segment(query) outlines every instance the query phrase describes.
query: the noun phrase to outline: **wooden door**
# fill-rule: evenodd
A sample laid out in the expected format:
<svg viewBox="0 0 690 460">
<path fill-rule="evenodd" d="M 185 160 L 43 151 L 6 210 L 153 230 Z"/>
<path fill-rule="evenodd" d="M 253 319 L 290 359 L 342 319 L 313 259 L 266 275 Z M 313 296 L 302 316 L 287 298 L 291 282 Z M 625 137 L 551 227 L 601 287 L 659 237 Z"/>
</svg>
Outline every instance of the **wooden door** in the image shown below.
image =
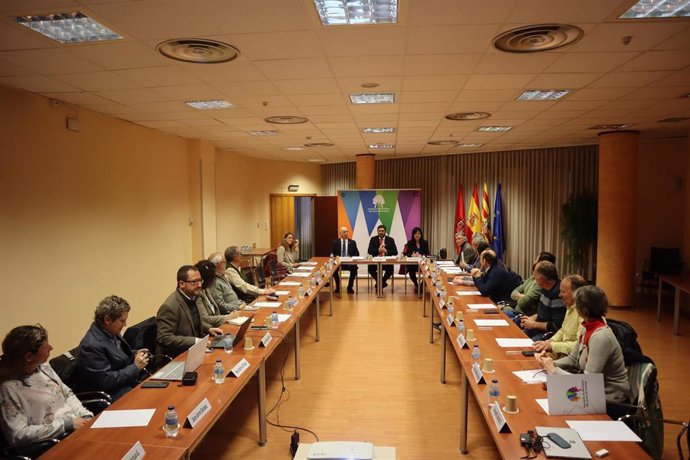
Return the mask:
<svg viewBox="0 0 690 460">
<path fill-rule="evenodd" d="M 338 236 L 337 196 L 326 196 L 324 197 L 315 197 L 313 204 L 314 214 L 314 255 L 318 257 L 327 257 L 330 253 L 332 243 Z"/>
<path fill-rule="evenodd" d="M 284 233 L 290 231 L 294 231 L 294 195 L 276 194 L 270 194 L 270 208 L 271 248 L 276 248 L 280 244 Z"/>
</svg>

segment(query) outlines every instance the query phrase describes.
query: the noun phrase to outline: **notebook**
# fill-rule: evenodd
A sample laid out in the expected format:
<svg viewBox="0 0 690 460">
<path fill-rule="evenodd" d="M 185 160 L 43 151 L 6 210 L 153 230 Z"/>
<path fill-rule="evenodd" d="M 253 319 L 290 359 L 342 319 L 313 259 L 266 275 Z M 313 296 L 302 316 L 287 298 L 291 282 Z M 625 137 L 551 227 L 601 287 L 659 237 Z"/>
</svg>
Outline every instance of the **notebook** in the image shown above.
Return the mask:
<svg viewBox="0 0 690 460">
<path fill-rule="evenodd" d="M 181 381 L 184 373 L 194 371 L 203 363 L 208 337 L 207 335 L 189 348 L 187 351 L 187 356 L 185 361 L 172 361 L 152 375 L 151 379 L 158 380 Z"/>
<path fill-rule="evenodd" d="M 244 339 L 244 337 L 253 320 L 253 315 L 247 318 L 242 324 L 237 334 L 235 335 L 231 334 L 231 333 L 220 336 L 214 337 L 211 343 L 210 348 L 224 348 L 224 342 L 226 337 L 230 338 L 233 342 L 233 348 Z"/>
</svg>

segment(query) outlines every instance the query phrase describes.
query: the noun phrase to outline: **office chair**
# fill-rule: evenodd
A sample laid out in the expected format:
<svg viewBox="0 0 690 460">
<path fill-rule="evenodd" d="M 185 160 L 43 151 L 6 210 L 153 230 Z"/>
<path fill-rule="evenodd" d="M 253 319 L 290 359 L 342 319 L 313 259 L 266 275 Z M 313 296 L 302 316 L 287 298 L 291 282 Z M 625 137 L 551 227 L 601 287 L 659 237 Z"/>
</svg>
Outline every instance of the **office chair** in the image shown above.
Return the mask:
<svg viewBox="0 0 690 460">
<path fill-rule="evenodd" d="M 109 406 L 112 402 L 112 397 L 107 393 L 103 391 L 95 391 L 77 392 L 76 363 L 81 349 L 77 347 L 51 359 L 49 363 L 60 379 L 71 389 L 82 404 L 85 407 L 95 414 L 99 413 Z"/>
</svg>

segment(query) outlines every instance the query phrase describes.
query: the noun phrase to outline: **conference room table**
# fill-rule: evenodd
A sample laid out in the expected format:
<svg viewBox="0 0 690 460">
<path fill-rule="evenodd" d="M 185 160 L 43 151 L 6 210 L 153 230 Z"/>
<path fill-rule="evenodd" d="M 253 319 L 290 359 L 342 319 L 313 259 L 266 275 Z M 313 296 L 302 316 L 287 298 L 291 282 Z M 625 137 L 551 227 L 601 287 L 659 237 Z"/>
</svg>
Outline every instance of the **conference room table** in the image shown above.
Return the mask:
<svg viewBox="0 0 690 460">
<path fill-rule="evenodd" d="M 336 260 L 340 269 L 344 265 L 371 266 L 376 266 L 377 270 L 376 289 L 376 294 L 378 298 L 383 297 L 383 291 L 382 274 L 384 265 L 393 265 L 418 266 L 421 260 L 420 258 L 410 258 L 400 255 L 398 256 L 372 257 L 368 256 L 346 257 L 337 257 Z M 395 272 L 390 278 L 392 285 L 391 293 L 394 289 Z M 339 277 L 342 281 L 342 276 Z M 420 291 L 419 296 L 422 296 Z"/>
<path fill-rule="evenodd" d="M 203 364 L 196 370 L 198 376 L 196 386 L 180 386 L 177 381 L 162 389 L 145 389 L 138 386 L 111 405 L 107 410 L 156 409 L 147 427 L 90 428 L 96 418 L 49 450 L 40 459 L 52 459 L 75 458 L 85 450 L 92 449 L 98 453 L 99 460 L 120 459 L 135 443 L 140 442 L 148 458 L 174 459 L 179 458 L 189 458 L 196 447 L 249 381 L 256 375 L 258 395 L 259 444 L 264 446 L 267 441 L 265 364 L 279 346 L 293 333 L 295 352 L 295 378 L 300 379 L 299 342 L 300 338 L 299 321 L 311 305 L 315 305 L 317 330 L 316 341 L 320 341 L 318 325 L 320 313 L 320 295 L 337 268 L 336 264 L 325 270 L 327 258 L 315 258 L 310 261 L 314 275 L 318 269 L 321 274 L 319 283 L 311 287 L 312 293 L 298 300 L 297 295 L 298 286 L 275 285 L 276 290 L 289 291 L 287 295 L 279 296 L 280 306 L 252 308 L 255 303 L 270 301 L 263 297 L 252 303 L 242 316 L 253 316 L 254 326 L 266 325 L 266 318 L 274 313 L 290 315 L 286 320 L 280 322 L 277 329 L 248 330 L 245 337 L 251 338 L 254 346 L 249 350 L 244 349 L 244 343 L 236 345 L 231 354 L 226 354 L 222 348 L 206 353 Z M 223 384 L 216 384 L 211 380 L 213 367 L 217 359 L 221 359 L 227 374 L 244 359 L 248 367 L 237 377 L 228 374 Z M 176 408 L 181 426 L 178 436 L 174 438 L 167 438 L 163 429 L 164 414 L 171 403 Z M 209 401 L 210 408 L 194 427 L 182 427 L 184 420 L 205 398 Z M 298 301 L 293 310 L 286 310 L 285 302 L 290 296 Z M 310 279 L 292 276 L 282 281 L 297 281 L 308 284 Z M 225 332 L 236 332 L 238 326 L 227 324 L 221 326 Z M 183 361 L 186 357 L 186 351 L 175 359 Z M 260 341 L 268 335 L 265 346 Z M 330 291 L 332 315 L 332 282 Z"/>
<path fill-rule="evenodd" d="M 605 421 L 610 419 L 606 414 L 592 415 L 549 416 L 535 400 L 547 398 L 547 392 L 541 384 L 526 384 L 513 371 L 532 370 L 540 374 L 541 368 L 534 358 L 528 358 L 522 355 L 522 350 L 532 350 L 531 346 L 527 347 L 501 348 L 495 338 L 528 338 L 510 318 L 500 312 L 496 314 L 486 314 L 484 310 L 470 309 L 467 305 L 492 303 L 490 299 L 476 295 L 457 295 L 458 292 L 477 291 L 474 286 L 454 286 L 449 281 L 454 277 L 441 272 L 437 274 L 435 283 L 430 276 L 430 268 L 422 263 L 421 270 L 432 307 L 430 316 L 432 324 L 435 315 L 441 321 L 440 382 L 445 383 L 445 373 L 447 341 L 449 337 L 461 369 L 460 432 L 460 451 L 464 454 L 469 452 L 467 443 L 469 390 L 472 391 L 491 434 L 503 458 L 516 459 L 524 456 L 526 452 L 521 446 L 519 435 L 540 426 L 568 428 L 567 420 L 592 420 Z M 490 411 L 489 402 L 489 384 L 494 377 L 498 380 L 500 388 L 500 406 L 504 406 L 507 394 L 517 396 L 517 413 L 502 412 L 510 432 L 499 432 Z M 584 441 L 590 453 L 603 449 L 609 450 L 608 459 L 650 458 L 648 454 L 635 442 Z M 473 329 L 476 340 L 467 342 L 468 348 L 461 347 L 462 340 L 458 340 L 458 326 L 448 320 L 448 308 L 445 304 L 449 295 L 454 297 L 455 320 L 458 312 L 462 312 L 466 338 L 468 330 Z M 472 346 L 479 345 L 481 357 L 476 361 L 483 370 L 486 357 L 493 360 L 493 372 L 482 372 L 483 379 L 478 382 L 472 368 L 475 362 L 471 356 Z M 504 319 L 508 326 L 478 326 L 474 321 L 479 319 Z M 444 286 L 446 294 L 445 301 L 437 294 Z M 543 451 L 538 458 L 545 458 Z"/>
<path fill-rule="evenodd" d="M 662 291 L 663 284 L 668 284 L 675 288 L 674 299 L 673 331 L 674 335 L 680 335 L 680 303 L 681 291 L 690 294 L 690 273 L 682 273 L 680 274 L 660 274 L 659 277 L 658 298 L 657 309 L 657 321 L 660 321 L 661 317 Z"/>
</svg>

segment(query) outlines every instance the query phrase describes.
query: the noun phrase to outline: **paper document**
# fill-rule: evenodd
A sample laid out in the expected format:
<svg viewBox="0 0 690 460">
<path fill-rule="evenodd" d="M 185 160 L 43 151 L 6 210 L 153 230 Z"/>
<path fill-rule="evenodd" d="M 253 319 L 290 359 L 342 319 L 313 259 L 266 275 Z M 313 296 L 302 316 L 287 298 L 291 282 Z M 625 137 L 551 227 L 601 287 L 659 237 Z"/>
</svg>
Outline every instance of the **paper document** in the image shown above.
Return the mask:
<svg viewBox="0 0 690 460">
<path fill-rule="evenodd" d="M 356 259 L 353 257 L 341 257 L 340 259 L 341 263 L 346 262 L 350 262 Z"/>
<path fill-rule="evenodd" d="M 362 256 L 352 256 L 351 259 L 354 260 L 362 260 L 365 258 Z"/>
<path fill-rule="evenodd" d="M 479 296 L 482 294 L 478 291 L 474 290 L 456 290 L 455 296 Z"/>
<path fill-rule="evenodd" d="M 452 274 L 457 275 L 464 273 L 463 272 L 461 269 L 457 268 L 449 268 L 441 267 L 441 270 L 448 274 Z"/>
<path fill-rule="evenodd" d="M 503 348 L 513 348 L 518 347 L 527 348 L 532 348 L 534 342 L 529 338 L 496 338 L 498 345 Z"/>
<path fill-rule="evenodd" d="M 477 326 L 485 326 L 489 327 L 494 326 L 509 326 L 509 324 L 506 320 L 502 319 L 475 319 L 473 320 Z"/>
<path fill-rule="evenodd" d="M 441 261 L 437 261 L 437 265 L 442 266 L 455 266 L 454 262 L 449 260 L 439 260 Z"/>
<path fill-rule="evenodd" d="M 102 428 L 135 427 L 140 427 L 148 425 L 156 409 L 140 409 L 138 410 L 107 410 L 101 413 L 91 427 L 95 429 Z"/>
<path fill-rule="evenodd" d="M 289 314 L 278 314 L 278 323 L 283 322 L 289 319 L 291 315 Z"/>
<path fill-rule="evenodd" d="M 301 284 L 300 282 L 292 281 L 281 281 L 283 282 L 279 283 L 279 286 L 300 286 Z"/>
<path fill-rule="evenodd" d="M 319 263 L 311 261 L 313 262 L 302 262 L 301 265 L 310 266 L 315 266 Z"/>
<path fill-rule="evenodd" d="M 262 302 L 257 302 L 253 305 L 254 307 L 269 308 L 277 308 L 281 306 L 282 304 L 281 302 L 271 301 L 260 301 Z"/>
<path fill-rule="evenodd" d="M 275 293 L 275 295 L 279 296 L 283 296 L 291 294 L 290 293 L 290 291 L 277 290 Z"/>
<path fill-rule="evenodd" d="M 311 271 L 309 272 L 294 272 L 288 275 L 290 277 L 310 278 L 312 276 Z"/>
<path fill-rule="evenodd" d="M 242 325 L 243 323 L 249 319 L 249 317 L 244 316 L 240 316 L 227 321 L 231 324 L 238 326 Z"/>
<path fill-rule="evenodd" d="M 296 270 L 305 271 L 309 271 L 309 272 L 313 271 L 315 267 L 309 266 L 300 266 L 293 268 Z"/>
<path fill-rule="evenodd" d="M 622 421 L 565 421 L 569 426 L 577 431 L 583 441 L 619 441 L 642 442 L 640 438 Z"/>
<path fill-rule="evenodd" d="M 496 309 L 497 307 L 493 304 L 489 304 L 469 304 L 466 306 L 470 309 Z"/>
<path fill-rule="evenodd" d="M 531 384 L 536 383 L 541 383 L 546 382 L 546 372 L 541 369 L 530 369 L 532 370 L 513 371 L 513 374 L 519 378 L 525 383 Z M 548 401 L 546 398 L 544 401 Z"/>
<path fill-rule="evenodd" d="M 419 262 L 421 261 L 421 257 L 407 257 L 406 261 L 409 262 Z"/>
<path fill-rule="evenodd" d="M 536 399 L 536 401 L 541 407 L 547 415 L 549 414 L 549 410 L 548 399 L 546 398 L 542 399 Z"/>
<path fill-rule="evenodd" d="M 380 262 L 381 261 L 385 261 L 386 259 L 385 257 L 377 256 L 378 257 L 374 257 L 373 256 L 372 261 L 376 261 Z"/>
</svg>

